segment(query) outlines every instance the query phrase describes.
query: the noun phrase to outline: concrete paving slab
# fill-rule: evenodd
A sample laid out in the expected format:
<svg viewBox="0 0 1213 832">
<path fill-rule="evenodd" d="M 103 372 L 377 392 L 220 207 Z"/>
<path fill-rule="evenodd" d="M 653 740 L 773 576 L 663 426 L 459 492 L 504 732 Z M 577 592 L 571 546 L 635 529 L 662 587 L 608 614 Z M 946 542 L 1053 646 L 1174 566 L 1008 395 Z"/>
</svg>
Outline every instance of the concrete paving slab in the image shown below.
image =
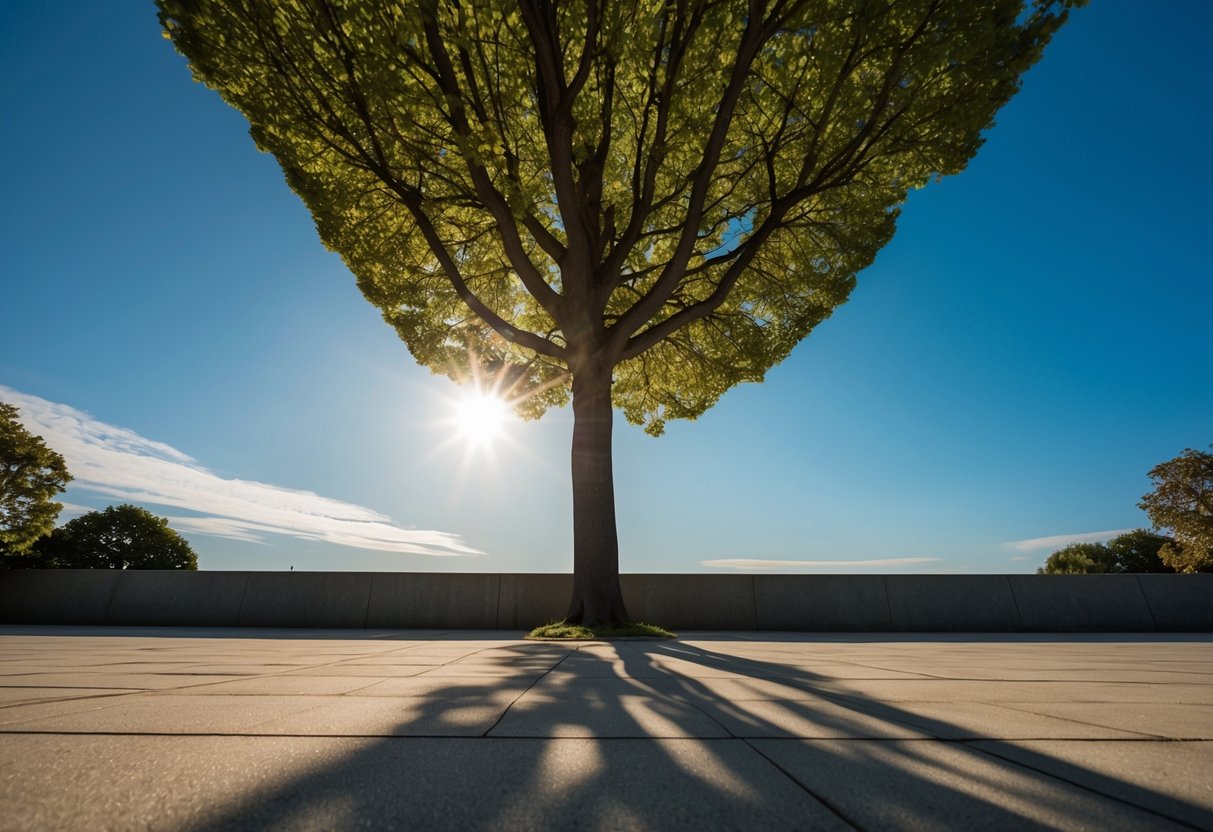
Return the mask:
<svg viewBox="0 0 1213 832">
<path fill-rule="evenodd" d="M 540 669 L 529 671 L 507 668 L 488 666 L 471 666 L 460 664 L 450 664 L 432 668 L 419 675 L 429 678 L 472 678 L 495 677 L 505 680 L 529 680 L 534 681 L 547 671 Z"/>
<path fill-rule="evenodd" d="M 1206 685 L 1087 682 L 1048 682 L 980 680 L 954 680 L 942 678 L 930 681 L 910 680 L 830 680 L 817 683 L 821 690 L 862 696 L 883 701 L 979 701 L 996 703 L 1077 701 L 1082 702 L 1101 702 L 1209 704 L 1213 694 Z"/>
<path fill-rule="evenodd" d="M 646 657 L 623 656 L 618 661 L 606 662 L 595 660 L 585 661 L 571 658 L 557 667 L 553 672 L 574 675 L 581 677 L 653 679 L 690 678 L 745 678 L 745 673 L 724 666 L 706 665 L 679 659 L 651 655 Z"/>
<path fill-rule="evenodd" d="M 489 735 L 497 737 L 596 737 L 600 738 L 687 737 L 713 738 L 730 736 L 727 730 L 696 707 L 661 694 L 636 681 L 596 679 L 566 682 L 549 681 L 549 677 L 522 695 Z"/>
<path fill-rule="evenodd" d="M 351 692 L 349 696 L 384 696 L 408 698 L 428 697 L 447 699 L 455 692 L 471 695 L 488 696 L 496 694 L 511 694 L 510 699 L 515 698 L 534 684 L 532 679 L 502 679 L 497 677 L 435 678 L 431 677 L 385 678 L 368 687 Z"/>
<path fill-rule="evenodd" d="M 1077 664 L 1065 667 L 1051 668 L 1011 668 L 968 666 L 937 666 L 933 668 L 936 678 L 975 680 L 1050 682 L 1118 682 L 1155 683 L 1161 676 L 1165 676 L 1169 682 L 1202 685 L 1213 685 L 1213 677 L 1202 672 L 1165 669 L 1153 667 L 1127 667 L 1123 664 L 1116 667 L 1084 667 Z M 912 678 L 911 673 L 903 671 L 886 670 L 885 676 L 875 672 L 867 676 L 857 671 L 852 678 Z M 830 676 L 842 677 L 843 673 L 831 671 Z M 915 674 L 920 678 L 926 678 L 925 674 Z"/>
<path fill-rule="evenodd" d="M 248 728 L 242 733 L 299 736 L 330 736 L 481 737 L 497 723 L 513 699 L 506 697 L 463 694 L 445 696 L 441 699 L 381 697 L 324 697 L 317 707 L 261 721 Z"/>
<path fill-rule="evenodd" d="M 423 672 L 428 675 L 433 675 L 448 672 L 455 675 L 530 676 L 546 673 L 558 667 L 562 659 L 533 658 L 494 660 L 477 656 L 466 659 L 459 659 L 437 667 L 429 668 Z"/>
<path fill-rule="evenodd" d="M 336 665 L 309 667 L 284 671 L 282 675 L 295 675 L 311 677 L 332 676 L 357 676 L 377 678 L 398 677 L 409 677 L 423 674 L 433 667 L 429 665 L 367 665 L 342 663 Z"/>
<path fill-rule="evenodd" d="M 1190 824 L 1197 829 L 1213 829 L 1213 777 L 1206 776 L 1213 771 L 1213 742 L 1154 743 L 1100 742 L 1069 743 L 1055 740 L 1033 740 L 1012 742 L 977 742 L 974 746 L 994 755 L 1049 774 L 1111 797 L 1118 798 Z"/>
<path fill-rule="evenodd" d="M 330 676 L 286 676 L 272 675 L 237 680 L 175 690 L 163 691 L 167 695 L 192 695 L 217 696 L 240 695 L 252 696 L 269 695 L 339 695 L 353 692 L 377 683 L 375 679 L 364 677 Z"/>
<path fill-rule="evenodd" d="M 0 732 L 39 731 L 60 733 L 155 734 L 240 734 L 260 723 L 283 716 L 317 708 L 326 703 L 323 697 L 303 696 L 231 696 L 225 697 L 139 694 L 110 702 L 94 700 L 97 706 L 86 710 L 76 709 L 69 713 L 4 723 L 0 728 Z"/>
<path fill-rule="evenodd" d="M 139 692 L 132 689 L 60 687 L 0 687 L 0 708 L 30 702 L 84 698 L 95 696 L 108 696 L 117 694 Z"/>
<path fill-rule="evenodd" d="M 613 829 L 849 830 L 833 813 L 739 741 L 669 740 L 639 743 L 630 740 L 424 739 L 346 739 L 278 737 L 131 737 L 119 749 L 106 737 L 26 737 L 8 737 L 0 757 L 0 796 L 9 830 L 183 830 L 326 830 L 359 828 L 449 830 L 490 829 Z M 91 764 L 100 758 L 108 761 L 104 769 Z"/>
<path fill-rule="evenodd" d="M 922 740 L 854 741 L 824 740 L 767 740 L 751 740 L 753 747 L 830 806 L 844 819 L 859 829 L 936 830 L 999 830 L 1089 829 L 1134 831 L 1187 829 L 1179 822 L 1050 776 L 1043 776 L 964 744 Z"/>
<path fill-rule="evenodd" d="M 580 678 L 622 678 L 629 675 L 622 658 L 618 656 L 592 656 L 584 655 L 579 651 L 560 662 L 553 672 L 573 674 Z M 651 675 L 661 676 L 660 672 Z"/>
<path fill-rule="evenodd" d="M 781 673 L 786 675 L 816 677 L 835 679 L 929 679 L 928 675 L 913 671 L 872 666 L 859 663 L 815 662 L 811 663 L 781 662 Z"/>
<path fill-rule="evenodd" d="M 1213 705 L 1200 705 L 1188 704 L 1178 708 L 1171 704 L 1108 702 L 1092 703 L 1050 702 L 1046 703 L 1025 703 L 1012 706 L 1024 711 L 1070 720 L 1078 721 L 1172 739 L 1213 740 Z"/>
<path fill-rule="evenodd" d="M 100 661 L 72 666 L 60 665 L 54 669 L 62 671 L 67 670 L 85 677 L 91 673 L 124 674 L 205 673 L 216 674 L 216 671 L 201 669 L 197 663 L 187 661 L 181 662 L 165 662 L 153 661 L 147 662 L 114 660 L 116 661 Z M 0 668 L 0 677 L 34 673 L 45 673 L 48 668 L 37 664 L 10 665 Z"/>
<path fill-rule="evenodd" d="M 648 684 L 668 695 L 687 695 L 711 697 L 732 702 L 741 702 L 759 700 L 802 701 L 830 701 L 823 698 L 823 691 L 811 685 L 803 685 L 788 681 L 751 678 L 747 676 L 732 678 L 662 679 L 646 680 Z"/>
<path fill-rule="evenodd" d="M 109 692 L 108 694 L 83 697 L 74 697 L 29 703 L 21 703 L 0 708 L 0 731 L 10 730 L 17 731 L 27 730 L 28 724 L 65 715 L 100 710 L 116 706 L 127 698 L 129 692 Z M 141 691 L 134 695 L 142 695 Z"/>
<path fill-rule="evenodd" d="M 732 736 L 744 738 L 831 738 L 864 739 L 925 738 L 930 735 L 924 731 L 881 716 L 875 716 L 859 708 L 826 701 L 781 700 L 754 700 L 742 702 L 700 700 L 697 704 L 700 710 L 720 725 Z"/>
<path fill-rule="evenodd" d="M 240 677 L 225 675 L 168 673 L 157 674 L 57 673 L 28 674 L 2 679 L 3 683 L 17 685 L 39 687 L 85 687 L 89 688 L 157 690 L 187 687 L 234 680 Z"/>
<path fill-rule="evenodd" d="M 192 671 L 198 673 L 207 673 L 239 677 L 244 676 L 259 676 L 268 673 L 286 673 L 322 669 L 313 665 L 305 663 L 270 663 L 217 664 L 200 664 L 192 666 Z"/>
<path fill-rule="evenodd" d="M 343 658 L 341 664 L 364 666 L 411 667 L 421 666 L 426 667 L 440 666 L 448 663 L 458 656 L 440 655 L 428 655 L 416 653 L 374 656 L 359 656 Z"/>
<path fill-rule="evenodd" d="M 1058 716 L 1048 716 L 1026 710 L 1030 705 L 1018 709 L 1013 706 L 954 701 L 945 703 L 923 702 L 904 702 L 883 711 L 889 718 L 908 725 L 916 726 L 927 735 L 943 739 L 971 740 L 984 739 L 1028 739 L 1042 737 L 1073 740 L 1116 739 L 1145 739 L 1154 736 L 1140 726 L 1135 730 L 1120 729 Z"/>
</svg>

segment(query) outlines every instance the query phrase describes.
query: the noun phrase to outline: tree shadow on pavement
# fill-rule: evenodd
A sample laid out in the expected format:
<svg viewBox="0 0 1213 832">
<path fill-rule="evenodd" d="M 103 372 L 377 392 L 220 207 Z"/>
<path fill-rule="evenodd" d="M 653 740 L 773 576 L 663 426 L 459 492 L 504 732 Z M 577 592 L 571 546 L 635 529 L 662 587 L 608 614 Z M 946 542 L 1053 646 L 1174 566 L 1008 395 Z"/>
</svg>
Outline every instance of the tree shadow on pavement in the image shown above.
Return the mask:
<svg viewBox="0 0 1213 832">
<path fill-rule="evenodd" d="M 433 680 L 424 696 L 401 698 L 399 715 L 365 731 L 215 738 L 238 765 L 241 753 L 279 753 L 292 762 L 190 827 L 197 832 L 238 829 L 863 829 L 1213 829 L 1213 815 L 1204 807 L 1002 740 L 995 742 L 942 716 L 916 713 L 911 707 L 878 700 L 810 667 L 743 657 L 682 641 L 599 643 L 581 646 L 510 642 L 443 665 L 442 674 L 408 677 Z M 1014 749 L 1016 763 L 998 749 Z"/>
</svg>

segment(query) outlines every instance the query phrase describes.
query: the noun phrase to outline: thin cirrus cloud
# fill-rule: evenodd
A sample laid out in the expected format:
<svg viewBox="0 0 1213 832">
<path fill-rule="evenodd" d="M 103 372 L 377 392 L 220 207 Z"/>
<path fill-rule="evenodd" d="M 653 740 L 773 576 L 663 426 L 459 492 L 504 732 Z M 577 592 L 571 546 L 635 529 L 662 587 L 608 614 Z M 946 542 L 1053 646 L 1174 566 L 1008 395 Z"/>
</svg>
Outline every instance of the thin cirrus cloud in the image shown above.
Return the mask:
<svg viewBox="0 0 1213 832">
<path fill-rule="evenodd" d="M 180 531 L 260 543 L 266 535 L 280 535 L 370 550 L 434 556 L 463 556 L 484 554 L 463 544 L 457 534 L 406 528 L 370 509 L 304 491 L 258 482 L 223 478 L 209 471 L 191 457 L 166 444 L 150 440 L 130 430 L 100 422 L 84 412 L 0 385 L 0 400 L 18 406 L 22 423 L 64 457 L 76 488 L 130 502 L 185 509 L 200 516 L 173 516 L 169 522 Z"/>
<path fill-rule="evenodd" d="M 1050 536 L 1006 542 L 1002 547 L 1017 551 L 1033 551 L 1054 548 L 1060 548 L 1073 543 L 1102 542 L 1133 530 L 1129 529 L 1119 529 L 1093 532 Z"/>
<path fill-rule="evenodd" d="M 879 568 L 911 566 L 940 561 L 940 558 L 926 557 L 899 558 L 856 560 L 776 560 L 754 559 L 726 559 L 706 560 L 701 562 L 703 566 L 747 570 L 770 570 L 790 568 Z"/>
</svg>

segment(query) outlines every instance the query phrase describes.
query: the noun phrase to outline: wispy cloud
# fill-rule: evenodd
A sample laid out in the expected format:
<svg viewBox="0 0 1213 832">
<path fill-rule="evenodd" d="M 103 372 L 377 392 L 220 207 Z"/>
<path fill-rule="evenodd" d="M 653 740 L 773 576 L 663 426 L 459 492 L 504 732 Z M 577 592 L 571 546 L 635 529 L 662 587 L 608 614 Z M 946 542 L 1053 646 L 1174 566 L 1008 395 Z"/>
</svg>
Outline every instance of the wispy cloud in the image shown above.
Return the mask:
<svg viewBox="0 0 1213 832">
<path fill-rule="evenodd" d="M 719 559 L 702 561 L 702 566 L 747 570 L 769 570 L 793 568 L 857 568 L 862 569 L 909 566 L 941 561 L 941 558 L 925 557 L 856 560 L 777 560 L 755 559 Z"/>
<path fill-rule="evenodd" d="M 1094 542 L 1102 542 L 1133 530 L 1129 529 L 1119 529 L 1102 531 L 1059 535 L 1006 542 L 1003 547 L 1018 551 L 1031 551 L 1054 548 L 1059 548 L 1073 543 Z"/>
<path fill-rule="evenodd" d="M 150 440 L 130 430 L 100 422 L 84 412 L 0 385 L 0 399 L 17 406 L 26 428 L 41 436 L 49 446 L 64 456 L 73 479 L 72 487 L 129 502 L 184 509 L 202 516 L 173 517 L 170 522 L 182 531 L 248 541 L 260 541 L 269 534 L 333 543 L 363 549 L 435 556 L 482 555 L 463 544 L 457 534 L 406 528 L 370 509 L 304 491 L 258 482 L 224 478 L 212 473 L 191 457 L 166 444 Z"/>
</svg>

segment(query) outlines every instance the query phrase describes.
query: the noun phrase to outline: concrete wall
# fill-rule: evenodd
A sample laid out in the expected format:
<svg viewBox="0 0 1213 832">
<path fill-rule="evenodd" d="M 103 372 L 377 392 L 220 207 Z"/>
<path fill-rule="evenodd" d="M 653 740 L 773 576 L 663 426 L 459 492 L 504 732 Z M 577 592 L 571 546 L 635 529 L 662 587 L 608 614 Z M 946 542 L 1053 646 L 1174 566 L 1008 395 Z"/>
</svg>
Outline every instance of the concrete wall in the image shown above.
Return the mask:
<svg viewBox="0 0 1213 832">
<path fill-rule="evenodd" d="M 783 630 L 817 632 L 1090 632 L 1213 631 L 1213 575 L 1100 575 L 1078 576 L 995 575 L 663 575 L 631 574 L 622 576 L 622 590 L 632 617 L 678 630 Z M 30 570 L 0 572 L 0 623 L 358 628 L 525 629 L 562 617 L 572 588 L 570 574 L 457 574 L 415 573 Z"/>
</svg>

